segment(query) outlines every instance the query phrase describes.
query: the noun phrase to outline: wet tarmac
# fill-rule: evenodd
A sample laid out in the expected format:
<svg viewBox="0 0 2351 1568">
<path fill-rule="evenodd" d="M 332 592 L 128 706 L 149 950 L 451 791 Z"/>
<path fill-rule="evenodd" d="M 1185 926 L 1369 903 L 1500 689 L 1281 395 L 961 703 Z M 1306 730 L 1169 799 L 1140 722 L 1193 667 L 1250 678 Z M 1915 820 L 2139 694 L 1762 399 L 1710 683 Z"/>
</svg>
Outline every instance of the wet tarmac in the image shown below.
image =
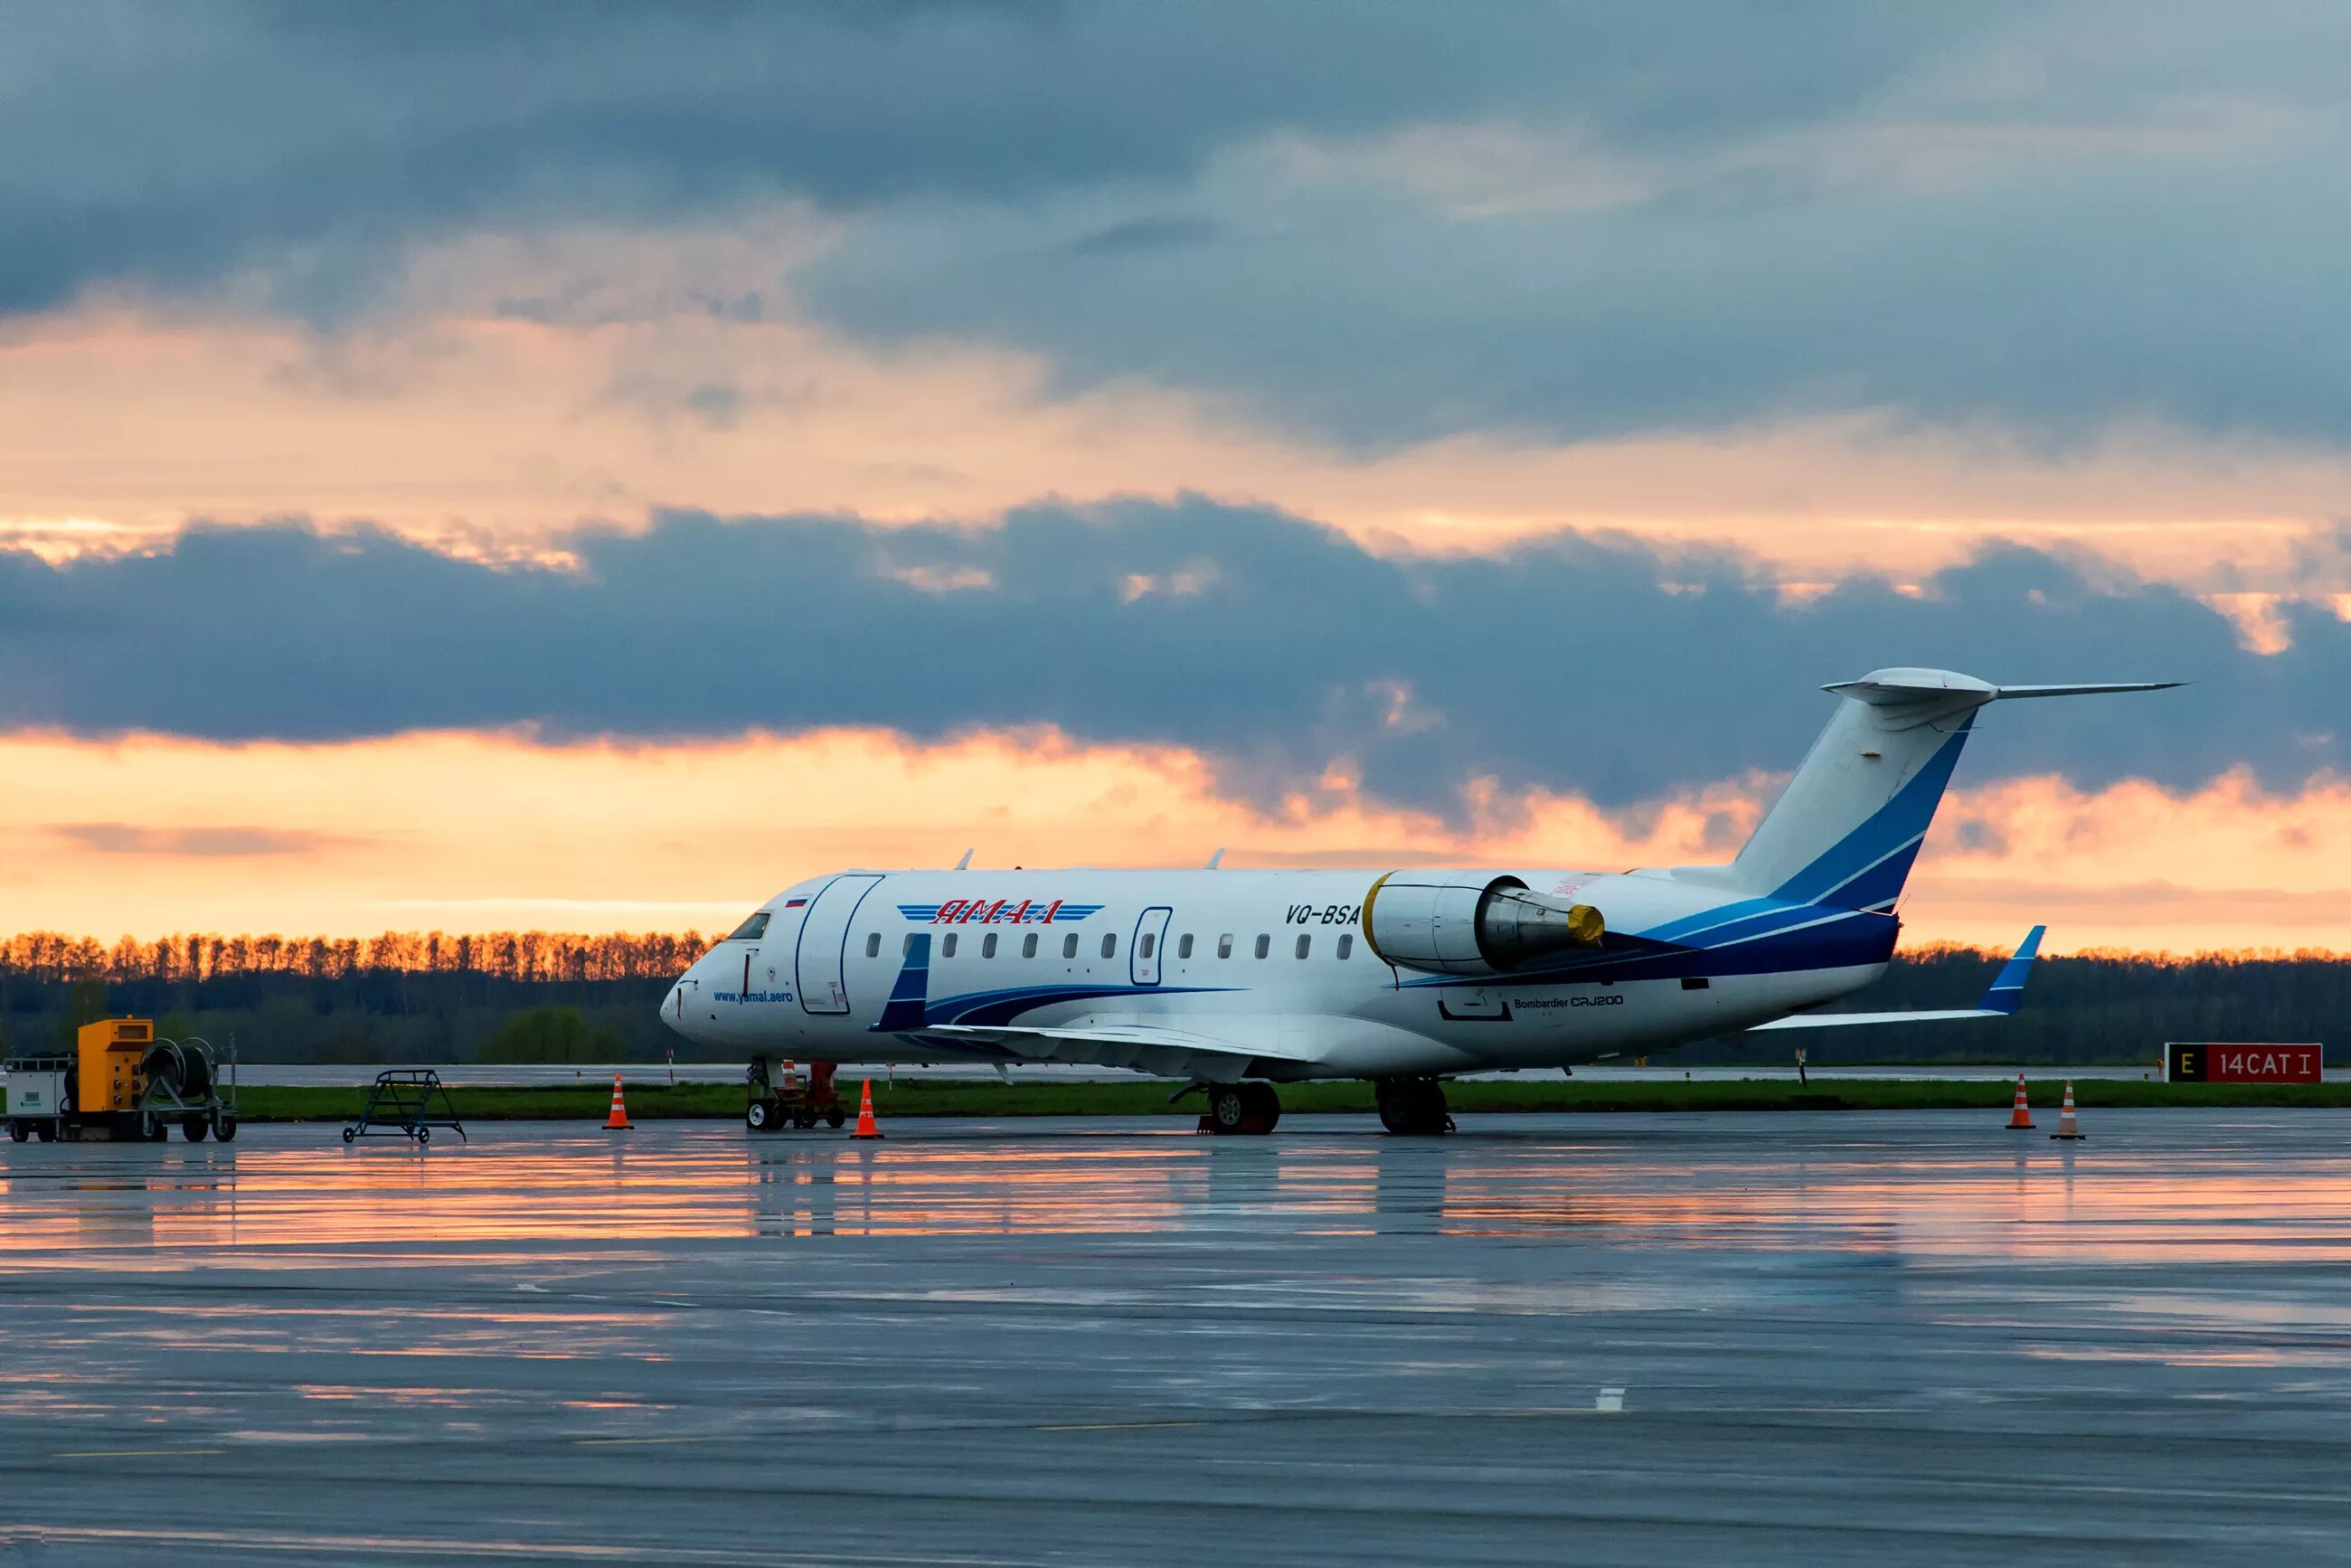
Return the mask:
<svg viewBox="0 0 2351 1568">
<path fill-rule="evenodd" d="M 340 1145 L 331 1125 L 249 1128 L 235 1145 L 0 1145 L 0 1562 L 1261 1563 L 2336 1563 L 2351 1549 L 2351 1120 L 2339 1112 L 2101 1112 L 2075 1146 L 1967 1113 L 1477 1117 L 1442 1142 L 1384 1138 L 1367 1118 L 1296 1117 L 1271 1139 L 1201 1139 L 1155 1121 L 899 1122 L 883 1143 L 671 1124 L 616 1135 L 516 1124 L 475 1127 L 470 1146 Z"/>
</svg>

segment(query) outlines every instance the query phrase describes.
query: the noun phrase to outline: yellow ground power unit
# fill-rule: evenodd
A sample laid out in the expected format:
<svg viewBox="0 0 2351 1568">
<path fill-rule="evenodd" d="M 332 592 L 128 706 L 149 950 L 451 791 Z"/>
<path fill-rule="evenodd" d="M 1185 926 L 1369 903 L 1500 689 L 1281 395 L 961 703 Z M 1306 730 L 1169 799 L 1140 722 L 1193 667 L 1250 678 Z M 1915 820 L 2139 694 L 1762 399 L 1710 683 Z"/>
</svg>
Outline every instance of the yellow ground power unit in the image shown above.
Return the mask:
<svg viewBox="0 0 2351 1568">
<path fill-rule="evenodd" d="M 225 1054 L 199 1038 L 175 1040 L 158 1036 L 152 1019 L 122 1018 L 101 1020 L 78 1028 L 73 1051 L 16 1056 L 10 1061 L 6 1129 L 12 1140 L 107 1138 L 161 1141 L 175 1122 L 191 1143 L 210 1136 L 227 1142 L 236 1132 L 236 1058 L 234 1040 Z"/>
<path fill-rule="evenodd" d="M 155 1038 L 152 1020 L 125 1018 L 99 1021 L 81 1026 L 78 1031 L 78 1082 L 75 1103 L 85 1114 L 111 1114 L 136 1111 L 145 1086 L 144 1059 Z"/>
</svg>

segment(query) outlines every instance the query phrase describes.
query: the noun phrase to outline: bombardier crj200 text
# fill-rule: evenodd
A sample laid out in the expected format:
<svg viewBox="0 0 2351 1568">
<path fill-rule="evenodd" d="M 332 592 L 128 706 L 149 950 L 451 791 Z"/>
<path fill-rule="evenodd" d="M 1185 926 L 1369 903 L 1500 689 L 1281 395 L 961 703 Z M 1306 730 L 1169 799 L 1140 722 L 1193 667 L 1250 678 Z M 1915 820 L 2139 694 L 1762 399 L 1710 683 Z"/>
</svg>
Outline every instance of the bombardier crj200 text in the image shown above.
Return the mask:
<svg viewBox="0 0 2351 1568">
<path fill-rule="evenodd" d="M 1209 1124 L 1220 1131 L 1268 1131 L 1279 1114 L 1276 1082 L 1368 1077 L 1390 1131 L 1435 1133 L 1449 1126 L 1441 1080 L 1465 1071 L 1562 1067 L 1745 1030 L 1995 1017 L 2014 1012 L 2041 934 L 2034 929 L 1976 1009 L 1899 1013 L 1812 1013 L 1879 977 L 1896 948 L 1902 886 L 1980 709 L 1997 700 L 2159 689 L 2170 684 L 2001 686 L 1944 670 L 1889 669 L 1827 688 L 1841 699 L 1825 730 L 1747 843 L 1729 864 L 1599 873 L 1531 870 L 1196 871 L 851 871 L 802 882 L 779 894 L 689 969 L 664 1000 L 664 1018 L 697 1043 L 747 1051 L 756 1085 L 775 1059 L 1102 1064 L 1189 1080 L 1207 1095 Z M 754 1097 L 751 1124 L 771 1124 L 774 1104 Z"/>
</svg>

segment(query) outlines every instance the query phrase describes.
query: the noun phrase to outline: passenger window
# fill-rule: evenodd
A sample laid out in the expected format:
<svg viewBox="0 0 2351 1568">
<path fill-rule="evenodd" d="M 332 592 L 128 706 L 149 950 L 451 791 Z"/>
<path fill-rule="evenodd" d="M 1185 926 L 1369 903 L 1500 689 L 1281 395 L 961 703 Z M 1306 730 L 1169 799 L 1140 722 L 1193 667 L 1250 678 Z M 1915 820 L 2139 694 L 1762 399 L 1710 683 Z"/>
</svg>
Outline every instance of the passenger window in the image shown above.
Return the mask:
<svg viewBox="0 0 2351 1568">
<path fill-rule="evenodd" d="M 1255 956 L 1261 960 L 1269 957 L 1270 940 L 1270 936 L 1266 934 L 1259 934 L 1255 945 Z"/>
<path fill-rule="evenodd" d="M 1021 955 L 1025 958 L 1033 958 L 1037 954 L 1039 943 L 1037 935 L 1032 932 L 1024 936 Z"/>
<path fill-rule="evenodd" d="M 865 956 L 869 958 L 878 957 L 882 938 L 880 933 L 876 932 L 869 935 L 865 948 Z"/>
<path fill-rule="evenodd" d="M 952 957 L 956 955 L 958 938 L 957 934 L 950 933 L 944 936 L 941 948 L 942 957 Z"/>
<path fill-rule="evenodd" d="M 997 953 L 998 942 L 998 934 L 988 933 L 984 936 L 981 956 L 985 958 L 993 958 Z"/>
<path fill-rule="evenodd" d="M 1338 938 L 1336 947 L 1336 957 L 1343 961 L 1350 958 L 1352 952 L 1353 934 L 1343 934 Z"/>
<path fill-rule="evenodd" d="M 1232 934 L 1221 934 L 1218 938 L 1217 955 L 1220 958 L 1229 958 L 1232 954 L 1234 939 Z"/>
<path fill-rule="evenodd" d="M 1116 949 L 1116 938 L 1114 934 L 1106 934 L 1102 939 L 1101 952 L 1102 958 L 1107 959 L 1114 957 Z"/>
<path fill-rule="evenodd" d="M 1148 960 L 1154 956 L 1155 950 L 1156 933 L 1145 933 L 1141 937 L 1139 946 L 1139 956 L 1142 959 Z"/>
<path fill-rule="evenodd" d="M 1192 956 L 1194 946 L 1194 936 L 1188 933 L 1182 936 L 1179 939 L 1177 953 L 1178 959 L 1189 959 Z"/>
<path fill-rule="evenodd" d="M 1073 959 L 1077 952 L 1080 941 L 1078 935 L 1072 931 L 1065 936 L 1062 952 L 1065 959 Z"/>
<path fill-rule="evenodd" d="M 1306 959 L 1309 956 L 1311 945 L 1311 935 L 1302 934 L 1298 936 L 1295 946 L 1295 958 L 1301 960 Z"/>
<path fill-rule="evenodd" d="M 730 935 L 729 940 L 755 941 L 762 938 L 769 922 L 769 912 L 760 911 L 751 915 Z"/>
</svg>

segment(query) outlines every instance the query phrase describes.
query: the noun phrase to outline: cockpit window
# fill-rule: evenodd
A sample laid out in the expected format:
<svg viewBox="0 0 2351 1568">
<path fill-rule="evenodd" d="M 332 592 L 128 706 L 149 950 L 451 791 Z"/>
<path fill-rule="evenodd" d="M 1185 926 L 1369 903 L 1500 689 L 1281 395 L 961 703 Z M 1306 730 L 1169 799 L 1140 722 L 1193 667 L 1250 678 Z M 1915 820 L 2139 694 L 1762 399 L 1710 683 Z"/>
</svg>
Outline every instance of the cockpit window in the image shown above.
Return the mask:
<svg viewBox="0 0 2351 1568">
<path fill-rule="evenodd" d="M 763 910 L 754 914 L 731 934 L 728 940 L 738 940 L 750 941 L 761 938 L 768 927 L 770 917 L 769 913 Z"/>
</svg>

